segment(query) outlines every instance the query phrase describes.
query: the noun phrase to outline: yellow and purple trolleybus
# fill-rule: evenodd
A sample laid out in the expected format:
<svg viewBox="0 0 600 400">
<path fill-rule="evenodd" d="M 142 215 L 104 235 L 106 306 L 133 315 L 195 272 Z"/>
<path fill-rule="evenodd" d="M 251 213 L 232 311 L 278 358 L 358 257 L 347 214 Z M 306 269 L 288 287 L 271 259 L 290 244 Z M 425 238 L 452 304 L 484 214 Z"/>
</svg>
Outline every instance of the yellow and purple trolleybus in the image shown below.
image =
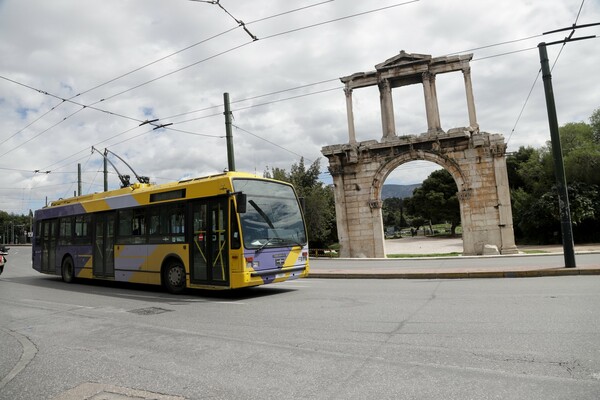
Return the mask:
<svg viewBox="0 0 600 400">
<path fill-rule="evenodd" d="M 160 285 L 170 292 L 179 293 L 188 288 L 211 289 L 232 289 L 284 281 L 307 276 L 309 272 L 307 237 L 303 213 L 297 196 L 291 184 L 238 172 L 228 172 L 217 175 L 158 185 L 137 183 L 115 190 L 54 201 L 48 206 L 35 211 L 32 256 L 33 268 L 41 273 L 59 275 L 67 283 L 81 278 Z"/>
</svg>

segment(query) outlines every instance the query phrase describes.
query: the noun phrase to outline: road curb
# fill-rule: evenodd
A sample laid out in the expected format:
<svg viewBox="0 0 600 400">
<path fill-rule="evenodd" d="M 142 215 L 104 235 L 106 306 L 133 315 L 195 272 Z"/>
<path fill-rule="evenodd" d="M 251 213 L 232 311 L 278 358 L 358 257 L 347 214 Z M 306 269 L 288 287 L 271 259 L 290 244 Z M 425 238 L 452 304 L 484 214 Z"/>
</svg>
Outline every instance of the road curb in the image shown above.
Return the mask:
<svg viewBox="0 0 600 400">
<path fill-rule="evenodd" d="M 533 277 L 556 276 L 593 275 L 600 275 L 600 267 L 596 268 L 567 268 L 547 269 L 529 270 L 495 271 L 467 271 L 453 272 L 449 271 L 443 272 L 438 271 L 426 272 L 349 272 L 345 271 L 335 272 L 310 272 L 308 278 L 334 279 L 461 279 L 484 278 L 520 278 Z"/>
</svg>

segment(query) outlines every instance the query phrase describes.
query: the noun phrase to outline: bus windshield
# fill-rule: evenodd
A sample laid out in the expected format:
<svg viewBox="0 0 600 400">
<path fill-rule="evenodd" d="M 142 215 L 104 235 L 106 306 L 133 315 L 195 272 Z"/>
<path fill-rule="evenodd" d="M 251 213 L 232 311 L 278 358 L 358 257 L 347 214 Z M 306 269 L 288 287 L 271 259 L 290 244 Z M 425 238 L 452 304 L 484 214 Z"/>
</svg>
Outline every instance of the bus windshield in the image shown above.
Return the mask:
<svg viewBox="0 0 600 400">
<path fill-rule="evenodd" d="M 240 215 L 242 234 L 245 248 L 259 251 L 265 248 L 278 247 L 303 246 L 306 244 L 306 235 L 304 223 L 298 200 L 292 187 L 287 185 L 275 182 L 247 179 L 235 179 L 233 183 L 235 191 L 244 193 L 247 197 L 247 203 L 246 212 Z"/>
</svg>

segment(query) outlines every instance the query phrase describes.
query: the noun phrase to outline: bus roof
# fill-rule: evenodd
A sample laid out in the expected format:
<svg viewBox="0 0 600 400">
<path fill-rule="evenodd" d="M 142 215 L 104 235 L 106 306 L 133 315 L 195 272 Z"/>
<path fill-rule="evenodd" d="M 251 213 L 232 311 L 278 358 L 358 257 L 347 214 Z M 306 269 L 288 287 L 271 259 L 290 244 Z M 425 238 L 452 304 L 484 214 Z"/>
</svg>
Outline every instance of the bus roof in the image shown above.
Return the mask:
<svg viewBox="0 0 600 400">
<path fill-rule="evenodd" d="M 148 204 L 152 202 L 151 195 L 165 193 L 166 195 L 162 201 L 193 197 L 215 196 L 221 194 L 225 194 L 227 191 L 232 189 L 231 179 L 236 178 L 261 179 L 265 179 L 249 173 L 234 171 L 213 175 L 188 179 L 161 184 L 155 184 L 135 183 L 127 187 L 109 191 L 83 195 L 52 201 L 49 206 L 44 207 L 44 209 L 76 204 L 97 203 L 102 203 L 106 204 L 108 199 L 125 198 L 136 198 L 136 203 L 140 204 Z M 122 208 L 109 206 L 103 207 L 99 205 L 90 209 L 84 206 L 87 211 L 98 211 L 104 209 Z M 185 189 L 191 192 L 182 196 L 176 197 L 176 192 Z"/>
</svg>

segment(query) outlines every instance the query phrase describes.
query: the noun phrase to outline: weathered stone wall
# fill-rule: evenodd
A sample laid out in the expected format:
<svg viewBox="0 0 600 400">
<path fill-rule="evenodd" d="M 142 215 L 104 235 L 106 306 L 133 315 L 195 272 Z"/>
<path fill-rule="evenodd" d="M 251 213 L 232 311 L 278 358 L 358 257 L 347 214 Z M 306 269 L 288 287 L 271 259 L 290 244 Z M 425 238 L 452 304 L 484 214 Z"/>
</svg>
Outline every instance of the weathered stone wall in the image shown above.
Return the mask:
<svg viewBox="0 0 600 400">
<path fill-rule="evenodd" d="M 335 188 L 337 223 L 342 257 L 386 257 L 381 208 L 381 189 L 386 178 L 398 165 L 415 160 L 426 160 L 439 164 L 452 175 L 457 185 L 463 232 L 464 255 L 476 255 L 496 248 L 503 254 L 516 253 L 505 154 L 506 145 L 501 135 L 480 132 L 476 116 L 469 62 L 473 54 L 447 56 L 434 58 L 424 54 L 401 53 L 377 65 L 374 71 L 356 73 L 342 78 L 346 100 L 349 143 L 323 147 L 322 153 L 328 158 Z M 396 135 L 392 93 L 392 88 L 420 83 L 423 87 L 428 128 L 425 134 L 400 137 Z M 437 101 L 436 75 L 460 70 L 464 77 L 469 126 L 443 131 Z M 353 90 L 375 85 L 379 87 L 383 137 L 380 142 L 374 140 L 356 142 L 352 98 Z"/>
<path fill-rule="evenodd" d="M 505 156 L 505 144 L 502 135 L 483 133 L 473 133 L 464 128 L 441 134 L 389 138 L 383 142 L 369 141 L 323 147 L 322 152 L 329 160 L 335 190 L 337 221 L 342 257 L 385 257 L 385 246 L 381 207 L 381 189 L 386 177 L 397 167 L 406 162 L 417 160 L 426 160 L 436 163 L 450 172 L 457 185 L 462 220 L 464 251 L 465 255 L 483 254 L 485 245 L 495 245 L 503 255 L 517 252 L 515 248 Z"/>
</svg>

